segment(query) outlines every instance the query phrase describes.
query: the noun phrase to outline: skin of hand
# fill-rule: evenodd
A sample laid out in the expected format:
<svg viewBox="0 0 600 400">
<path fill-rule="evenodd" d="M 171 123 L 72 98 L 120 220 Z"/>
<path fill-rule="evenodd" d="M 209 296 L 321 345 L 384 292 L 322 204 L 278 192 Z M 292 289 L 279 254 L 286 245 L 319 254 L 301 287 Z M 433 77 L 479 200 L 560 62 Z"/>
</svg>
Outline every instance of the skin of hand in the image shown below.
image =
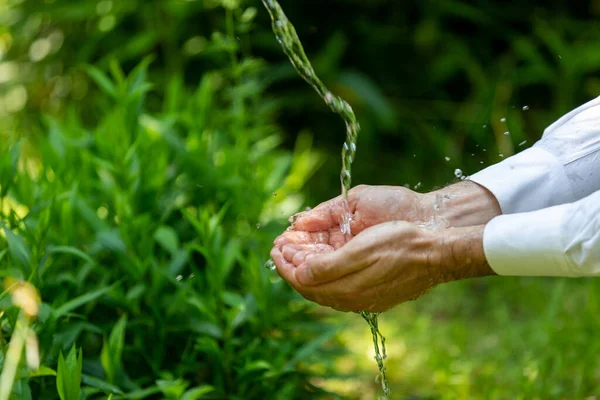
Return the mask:
<svg viewBox="0 0 600 400">
<path fill-rule="evenodd" d="M 421 224 L 441 223 L 449 227 L 461 227 L 485 224 L 502 212 L 496 199 L 488 190 L 473 182 L 464 181 L 430 193 L 420 194 L 403 187 L 387 186 L 373 186 L 361 185 L 354 188 L 349 192 L 348 205 L 352 215 L 351 226 L 352 235 L 356 235 L 368 228 L 384 222 L 395 221 L 406 221 Z M 332 236 L 331 245 L 336 249 L 342 246 L 345 238 L 339 233 L 339 222 L 343 211 L 342 197 L 338 196 L 317 206 L 312 210 L 298 214 L 292 218 L 292 226 L 275 240 L 275 245 L 322 243 L 325 236 Z"/>
<path fill-rule="evenodd" d="M 490 192 L 474 182 L 464 181 L 427 194 L 419 194 L 403 187 L 383 186 L 358 186 L 349 192 L 349 209 L 352 214 L 351 235 L 341 234 L 339 223 L 343 210 L 341 196 L 320 204 L 313 210 L 296 215 L 290 228 L 275 240 L 272 256 L 282 277 L 308 299 L 339 309 L 380 311 L 418 296 L 439 283 L 471 276 L 480 276 L 494 274 L 485 261 L 480 237 L 472 234 L 482 225 L 501 213 L 498 202 Z M 463 227 L 474 225 L 470 233 L 451 229 L 440 229 L 437 236 L 412 224 L 393 223 L 394 229 L 385 223 L 392 221 L 406 221 L 421 225 L 444 225 L 448 227 Z M 353 286 L 346 281 L 356 274 L 361 279 L 371 277 Z M 370 264 L 367 257 L 355 248 L 373 253 L 368 257 L 378 257 L 378 262 Z M 346 264 L 340 266 L 340 257 L 353 254 Z M 463 250 L 456 253 L 462 260 L 456 258 L 453 250 Z M 383 293 L 395 293 L 395 296 L 384 296 Z M 469 257 L 472 252 L 481 259 Z M 326 283 L 320 280 L 322 275 L 326 276 Z M 363 291 L 372 295 L 360 296 Z M 423 263 L 423 254 L 429 262 Z M 382 234 L 378 229 L 386 229 Z M 445 243 L 445 247 L 435 247 Z"/>
<path fill-rule="evenodd" d="M 331 237 L 321 237 L 321 242 L 296 244 L 290 243 L 274 247 L 271 253 L 279 274 L 302 295 L 311 301 L 343 311 L 367 310 L 373 312 L 383 312 L 403 302 L 417 298 L 440 283 L 472 277 L 495 275 L 486 262 L 483 250 L 483 226 L 431 230 L 419 227 L 411 223 L 394 221 L 378 224 L 363 231 L 344 245 L 335 250 L 335 239 L 331 242 Z"/>
</svg>

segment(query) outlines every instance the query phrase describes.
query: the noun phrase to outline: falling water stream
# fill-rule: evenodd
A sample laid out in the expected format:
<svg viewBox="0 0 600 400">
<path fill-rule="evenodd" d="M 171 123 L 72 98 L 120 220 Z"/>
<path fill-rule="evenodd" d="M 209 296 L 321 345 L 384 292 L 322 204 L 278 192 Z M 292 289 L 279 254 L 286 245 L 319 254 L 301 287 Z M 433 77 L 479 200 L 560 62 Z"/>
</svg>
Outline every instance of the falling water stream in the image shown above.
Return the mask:
<svg viewBox="0 0 600 400">
<path fill-rule="evenodd" d="M 350 224 L 352 216 L 348 204 L 348 192 L 351 186 L 351 168 L 356 152 L 356 144 L 360 128 L 355 115 L 351 107 L 346 101 L 330 92 L 317 76 L 309 60 L 306 55 L 295 29 L 276 0 L 262 0 L 272 19 L 272 27 L 276 37 L 294 67 L 301 77 L 312 86 L 333 112 L 339 115 L 346 124 L 346 140 L 343 146 L 342 155 L 342 168 L 340 178 L 342 190 L 342 197 L 343 211 L 340 223 L 341 230 L 348 241 L 351 233 Z M 378 321 L 379 313 L 372 313 L 364 311 L 357 311 L 369 325 L 372 334 L 376 360 L 380 371 L 379 379 L 384 394 L 383 399 L 388 399 L 390 391 L 387 381 L 384 363 L 386 356 L 385 338 L 379 330 Z M 265 266 L 272 269 L 275 264 L 270 260 Z"/>
</svg>

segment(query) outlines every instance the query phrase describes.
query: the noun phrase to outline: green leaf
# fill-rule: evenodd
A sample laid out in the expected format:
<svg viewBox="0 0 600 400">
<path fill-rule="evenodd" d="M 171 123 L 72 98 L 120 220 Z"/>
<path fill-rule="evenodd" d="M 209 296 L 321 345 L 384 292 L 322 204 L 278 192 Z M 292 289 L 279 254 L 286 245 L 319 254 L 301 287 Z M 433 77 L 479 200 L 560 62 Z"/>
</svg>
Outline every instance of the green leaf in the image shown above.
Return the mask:
<svg viewBox="0 0 600 400">
<path fill-rule="evenodd" d="M 204 385 L 199 387 L 193 388 L 185 392 L 181 398 L 181 400 L 194 400 L 201 399 L 206 394 L 213 392 L 216 389 L 213 387 L 208 385 Z"/>
<path fill-rule="evenodd" d="M 30 371 L 29 376 L 30 377 L 55 376 L 58 374 L 55 370 L 54 370 L 46 366 L 40 366 L 37 371 Z"/>
<path fill-rule="evenodd" d="M 11 400 L 32 400 L 31 390 L 26 380 L 19 380 L 14 383 L 12 390 Z"/>
<path fill-rule="evenodd" d="M 122 354 L 124 345 L 125 333 L 127 322 L 127 316 L 123 315 L 113 328 L 109 337 L 108 341 L 105 340 L 101 353 L 101 363 L 107 376 L 107 381 L 112 384 L 114 384 L 121 367 Z"/>
<path fill-rule="evenodd" d="M 94 260 L 87 254 L 80 250 L 74 247 L 70 246 L 50 246 L 47 253 L 51 254 L 60 253 L 73 255 L 80 258 L 85 261 L 91 264 L 95 264 Z"/>
<path fill-rule="evenodd" d="M 181 379 L 176 380 L 157 380 L 156 383 L 161 390 L 164 396 L 170 399 L 181 400 L 182 396 L 188 385 L 188 383 Z"/>
<path fill-rule="evenodd" d="M 113 98 L 116 98 L 117 96 L 116 88 L 110 78 L 99 69 L 92 65 L 88 65 L 84 67 L 85 72 L 91 77 L 100 88 L 103 92 L 109 95 Z"/>
<path fill-rule="evenodd" d="M 67 302 L 58 308 L 54 310 L 54 314 L 55 318 L 58 318 L 85 304 L 89 303 L 109 292 L 116 286 L 119 284 L 117 283 L 113 284 L 113 285 L 90 292 L 83 295 L 75 298 Z"/>
<path fill-rule="evenodd" d="M 320 347 L 334 336 L 338 332 L 339 328 L 333 328 L 326 331 L 319 336 L 300 348 L 296 354 L 284 365 L 283 370 L 288 370 L 292 368 L 299 362 L 306 359 L 314 353 L 318 351 Z"/>
<path fill-rule="evenodd" d="M 172 254 L 176 253 L 179 247 L 179 240 L 176 232 L 173 228 L 166 226 L 160 226 L 156 231 L 154 235 L 155 241 L 164 249 Z"/>
<path fill-rule="evenodd" d="M 117 394 L 123 394 L 123 391 L 118 387 L 114 385 L 108 383 L 102 380 L 92 376 L 83 374 L 82 380 L 85 385 L 96 388 L 108 393 Z"/>
<path fill-rule="evenodd" d="M 4 228 L 5 236 L 8 246 L 9 253 L 13 260 L 21 264 L 21 266 L 26 268 L 29 267 L 31 259 L 31 252 L 28 246 L 21 236 L 14 234 L 10 229 Z"/>
<path fill-rule="evenodd" d="M 81 384 L 82 362 L 82 351 L 77 352 L 77 351 L 74 345 L 68 354 L 66 360 L 63 356 L 62 351 L 59 355 L 58 368 L 56 383 L 59 396 L 61 400 L 79 400 L 81 395 Z"/>
</svg>

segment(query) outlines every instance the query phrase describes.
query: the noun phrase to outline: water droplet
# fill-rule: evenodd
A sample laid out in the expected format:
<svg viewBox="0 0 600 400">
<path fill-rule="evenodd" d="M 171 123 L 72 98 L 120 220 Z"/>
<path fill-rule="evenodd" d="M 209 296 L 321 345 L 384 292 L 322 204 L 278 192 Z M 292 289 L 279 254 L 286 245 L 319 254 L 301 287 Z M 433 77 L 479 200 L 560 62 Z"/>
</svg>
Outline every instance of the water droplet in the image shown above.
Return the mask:
<svg viewBox="0 0 600 400">
<path fill-rule="evenodd" d="M 188 278 L 191 279 L 193 279 L 195 276 L 195 274 L 193 273 L 191 273 Z"/>
<path fill-rule="evenodd" d="M 268 260 L 264 265 L 265 268 L 272 271 L 276 270 L 276 266 L 273 260 Z"/>
<path fill-rule="evenodd" d="M 414 190 L 418 190 L 422 185 L 422 182 L 419 182 L 415 185 Z"/>
<path fill-rule="evenodd" d="M 520 145 L 517 146 L 521 147 L 524 146 L 527 142 L 527 140 L 524 141 L 518 144 Z"/>
<path fill-rule="evenodd" d="M 181 275 L 177 275 L 176 279 L 177 281 L 181 281 L 183 278 L 183 276 Z"/>
<path fill-rule="evenodd" d="M 499 157 L 504 158 L 504 154 L 501 153 L 500 152 Z"/>
<path fill-rule="evenodd" d="M 508 135 L 506 136 L 510 135 L 510 131 L 506 131 L 505 133 L 504 131 L 504 135 Z"/>
<path fill-rule="evenodd" d="M 451 158 L 449 157 L 445 157 L 445 159 L 447 162 L 451 160 Z"/>
<path fill-rule="evenodd" d="M 256 228 L 259 229 L 261 228 L 261 226 L 258 222 L 258 224 L 256 224 Z"/>
<path fill-rule="evenodd" d="M 504 122 L 502 123 L 506 122 L 506 118 L 503 118 L 499 121 L 502 122 Z"/>
<path fill-rule="evenodd" d="M 353 152 L 356 152 L 357 151 L 357 147 L 355 143 L 351 143 L 351 148 Z"/>
<path fill-rule="evenodd" d="M 350 150 L 349 149 L 349 147 L 347 143 L 345 142 L 343 145 L 343 149 L 346 151 Z"/>
<path fill-rule="evenodd" d="M 463 174 L 462 170 L 457 168 L 454 172 L 454 174 L 457 178 L 461 178 L 463 175 Z"/>
<path fill-rule="evenodd" d="M 484 127 L 482 128 L 487 128 L 487 124 L 482 126 Z"/>
<path fill-rule="evenodd" d="M 530 107 L 526 105 L 522 107 L 523 111 L 527 111 L 531 108 Z"/>
</svg>

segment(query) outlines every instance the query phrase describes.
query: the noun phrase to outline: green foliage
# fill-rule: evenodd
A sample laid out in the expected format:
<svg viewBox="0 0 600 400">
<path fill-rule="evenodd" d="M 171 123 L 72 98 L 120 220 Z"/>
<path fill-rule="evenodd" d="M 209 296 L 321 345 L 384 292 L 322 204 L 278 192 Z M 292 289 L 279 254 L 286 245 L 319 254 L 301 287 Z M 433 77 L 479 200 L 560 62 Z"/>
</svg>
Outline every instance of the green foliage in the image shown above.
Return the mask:
<svg viewBox="0 0 600 400">
<path fill-rule="evenodd" d="M 108 384 L 114 384 L 121 369 L 121 364 L 125 335 L 125 330 L 127 322 L 127 317 L 123 316 L 118 321 L 113 328 L 108 339 L 104 341 L 100 357 L 102 366 L 106 375 Z"/>
<path fill-rule="evenodd" d="M 81 395 L 81 384 L 82 362 L 83 359 L 81 349 L 78 353 L 74 345 L 69 352 L 65 361 L 61 351 L 59 356 L 56 383 L 57 389 L 61 400 L 79 400 Z"/>
<path fill-rule="evenodd" d="M 292 152 L 281 147 L 282 136 L 274 120 L 279 105 L 265 94 L 265 64 L 259 58 L 240 56 L 231 31 L 219 34 L 218 23 L 213 30 L 222 46 L 214 49 L 213 64 L 191 85 L 185 86 L 183 70 L 165 78 L 151 72 L 157 58 L 149 55 L 130 67 L 118 49 L 105 63 L 80 59 L 71 72 L 88 83 L 88 93 L 82 99 L 58 98 L 54 109 L 30 105 L 26 113 L 14 113 L 1 120 L 8 127 L 0 144 L 0 222 L 0 276 L 28 280 L 40 290 L 43 303 L 34 327 L 40 341 L 42 371 L 57 369 L 57 377 L 23 372 L 15 384 L 14 399 L 31 397 L 47 399 L 187 399 L 313 398 L 321 393 L 309 381 L 331 367 L 323 345 L 333 334 L 332 328 L 316 321 L 306 312 L 307 306 L 288 286 L 264 268 L 274 235 L 284 229 L 284 220 L 302 205 L 301 189 L 320 163 L 308 136 L 303 135 Z M 96 12 L 96 3 L 83 2 L 64 9 L 65 1 L 39 6 L 52 16 L 53 27 L 67 30 Z M 229 1 L 224 8 L 189 3 L 214 19 L 230 18 L 237 28 L 249 22 L 248 9 Z M 0 305 L 8 318 L 3 318 L 2 349 L 15 327 L 14 310 L 3 296 Z M 15 9 L 24 11 L 36 5 L 25 1 Z M 163 7 L 158 2 L 141 8 Z M 33 69 L 44 67 L 41 60 Z M 23 27 L 16 23 L 15 34 Z"/>
</svg>

